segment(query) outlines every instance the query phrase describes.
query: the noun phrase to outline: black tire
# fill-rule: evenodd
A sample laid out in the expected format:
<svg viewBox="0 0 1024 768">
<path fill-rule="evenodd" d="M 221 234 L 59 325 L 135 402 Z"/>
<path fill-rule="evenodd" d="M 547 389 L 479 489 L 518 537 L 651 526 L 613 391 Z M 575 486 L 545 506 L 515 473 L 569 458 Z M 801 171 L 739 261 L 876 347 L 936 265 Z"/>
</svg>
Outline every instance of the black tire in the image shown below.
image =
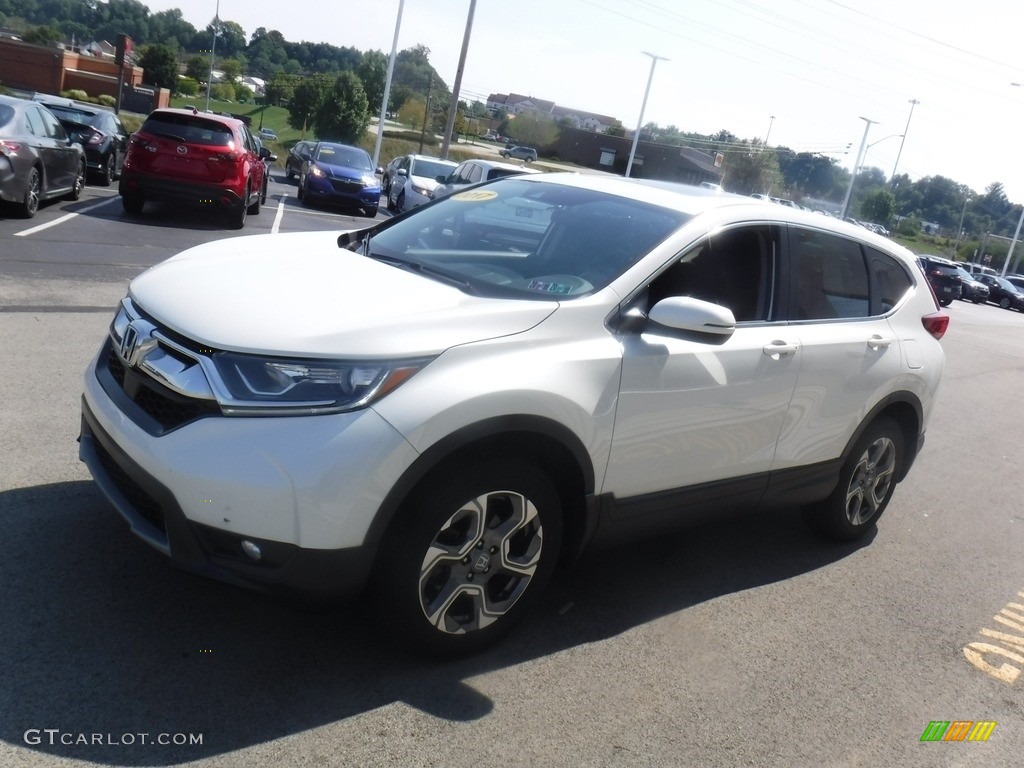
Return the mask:
<svg viewBox="0 0 1024 768">
<path fill-rule="evenodd" d="M 290 182 L 295 177 L 295 173 L 290 167 L 286 166 L 286 180 Z"/>
<path fill-rule="evenodd" d="M 363 209 L 363 215 L 367 218 L 374 219 L 377 215 L 379 210 L 379 206 L 366 207 L 368 208 Z"/>
<path fill-rule="evenodd" d="M 950 305 L 952 301 L 952 299 L 947 299 L 943 298 L 945 299 L 940 299 L 939 302 L 940 306 L 945 307 Z"/>
<path fill-rule="evenodd" d="M 382 181 L 381 188 L 382 186 L 382 194 L 388 194 L 390 190 L 391 184 L 390 177 L 385 175 Z"/>
<path fill-rule="evenodd" d="M 554 571 L 561 542 L 562 513 L 556 489 L 544 472 L 527 462 L 514 459 L 454 467 L 427 480 L 407 501 L 380 549 L 374 591 L 375 605 L 390 635 L 417 653 L 443 658 L 477 652 L 504 636 L 527 611 L 541 593 Z M 442 552 L 427 561 L 430 550 Z"/>
<path fill-rule="evenodd" d="M 404 189 L 400 192 L 396 201 L 395 208 L 396 212 L 403 212 L 405 209 L 405 200 L 406 198 Z"/>
<path fill-rule="evenodd" d="M 1010 302 L 1009 298 L 1003 297 L 998 302 L 1000 308 L 1006 309 L 1010 308 Z"/>
<path fill-rule="evenodd" d="M 245 198 L 237 205 L 229 209 L 228 218 L 229 224 L 232 229 L 240 229 L 244 228 L 245 223 L 250 206 L 246 205 L 246 201 L 248 200 L 250 193 L 248 185 L 245 192 Z"/>
<path fill-rule="evenodd" d="M 115 154 L 112 152 L 103 160 L 102 167 L 98 177 L 100 186 L 109 187 L 115 177 L 116 161 Z"/>
<path fill-rule="evenodd" d="M 982 303 L 982 299 L 976 297 L 972 299 L 972 302 L 977 305 L 978 304 Z"/>
<path fill-rule="evenodd" d="M 20 215 L 24 218 L 30 218 L 34 217 L 38 209 L 42 190 L 41 177 L 38 168 L 33 167 L 30 170 L 26 185 L 26 190 L 22 200 L 18 207 Z"/>
<path fill-rule="evenodd" d="M 68 200 L 76 201 L 81 198 L 82 193 L 84 189 L 86 177 L 86 166 L 85 161 L 83 158 L 79 165 L 78 171 L 71 190 L 66 196 Z"/>
<path fill-rule="evenodd" d="M 145 201 L 142 197 L 136 194 L 126 194 L 122 196 L 122 205 L 125 212 L 131 214 L 140 214 L 143 209 Z"/>
<path fill-rule="evenodd" d="M 250 205 L 249 205 L 247 210 L 248 214 L 254 216 L 259 215 L 262 201 L 261 199 L 262 191 L 256 195 L 255 201 Z"/>
<path fill-rule="evenodd" d="M 300 175 L 297 185 L 297 196 L 298 200 L 303 201 L 307 205 L 309 204 L 305 202 L 305 192 L 304 187 L 302 182 L 302 178 Z"/>
<path fill-rule="evenodd" d="M 874 527 L 888 504 L 903 469 L 904 455 L 904 436 L 898 424 L 890 418 L 883 416 L 872 422 L 855 444 L 842 468 L 837 486 L 830 496 L 822 502 L 804 507 L 803 514 L 806 523 L 813 529 L 828 538 L 839 541 L 852 541 L 863 536 Z"/>
</svg>

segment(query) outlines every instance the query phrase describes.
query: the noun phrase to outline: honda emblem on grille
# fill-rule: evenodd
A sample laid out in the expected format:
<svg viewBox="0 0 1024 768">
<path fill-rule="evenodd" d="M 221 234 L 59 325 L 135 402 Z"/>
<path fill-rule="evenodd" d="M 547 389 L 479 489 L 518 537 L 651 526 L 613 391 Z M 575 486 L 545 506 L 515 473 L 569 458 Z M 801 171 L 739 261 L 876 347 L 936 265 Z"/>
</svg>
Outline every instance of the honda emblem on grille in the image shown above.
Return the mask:
<svg viewBox="0 0 1024 768">
<path fill-rule="evenodd" d="M 130 365 L 134 363 L 133 359 L 139 340 L 139 335 L 137 330 L 133 324 L 129 324 L 125 331 L 120 344 L 119 353 L 123 360 Z"/>
</svg>

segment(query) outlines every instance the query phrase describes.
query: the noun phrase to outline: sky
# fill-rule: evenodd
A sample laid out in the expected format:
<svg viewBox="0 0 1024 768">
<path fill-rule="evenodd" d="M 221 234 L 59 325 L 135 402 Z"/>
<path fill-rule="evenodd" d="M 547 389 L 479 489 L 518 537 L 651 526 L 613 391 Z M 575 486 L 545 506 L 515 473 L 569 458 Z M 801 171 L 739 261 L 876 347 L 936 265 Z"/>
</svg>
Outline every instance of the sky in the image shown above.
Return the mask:
<svg viewBox="0 0 1024 768">
<path fill-rule="evenodd" d="M 798 151 L 822 152 L 851 169 L 868 127 L 863 165 L 909 174 L 912 180 L 941 174 L 982 194 L 992 182 L 1002 183 L 1011 202 L 1024 203 L 1024 143 L 1019 138 L 1024 122 L 1024 50 L 1018 41 L 1022 14 L 1004 0 L 841 0 L 514 0 L 477 0 L 460 95 L 461 99 L 485 101 L 489 93 L 517 93 L 617 118 L 629 129 L 637 126 L 654 59 L 658 55 L 642 121 L 705 134 L 725 129 L 742 139 L 757 139 Z M 391 52 L 400 0 L 288 0 L 219 0 L 220 17 L 239 23 L 249 37 L 259 27 L 280 31 L 285 39 Z M 429 49 L 431 63 L 450 88 L 454 83 L 471 0 L 404 0 L 397 49 L 423 45 Z M 204 28 L 216 14 L 217 0 L 142 0 L 154 12 L 176 7 L 196 28 Z"/>
</svg>

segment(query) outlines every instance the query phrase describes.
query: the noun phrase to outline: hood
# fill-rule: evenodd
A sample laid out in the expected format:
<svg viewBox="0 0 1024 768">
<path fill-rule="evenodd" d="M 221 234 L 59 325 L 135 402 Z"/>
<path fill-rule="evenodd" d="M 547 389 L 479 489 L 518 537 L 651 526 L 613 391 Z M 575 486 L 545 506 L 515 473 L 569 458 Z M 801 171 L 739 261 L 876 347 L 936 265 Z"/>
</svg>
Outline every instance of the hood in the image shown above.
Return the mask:
<svg viewBox="0 0 1024 768">
<path fill-rule="evenodd" d="M 485 298 L 468 295 L 454 287 L 338 248 L 338 231 L 248 236 L 211 242 L 186 251 L 154 267 L 132 281 L 129 294 L 139 307 L 164 325 L 205 346 L 241 352 L 320 357 L 407 357 L 435 355 L 452 346 L 524 332 L 542 321 L 558 307 L 558 302 Z"/>
<path fill-rule="evenodd" d="M 322 160 L 315 160 L 315 164 L 323 170 L 332 178 L 351 180 L 361 180 L 365 177 L 370 178 L 374 175 L 371 169 L 363 170 L 344 165 L 333 164 Z"/>
</svg>

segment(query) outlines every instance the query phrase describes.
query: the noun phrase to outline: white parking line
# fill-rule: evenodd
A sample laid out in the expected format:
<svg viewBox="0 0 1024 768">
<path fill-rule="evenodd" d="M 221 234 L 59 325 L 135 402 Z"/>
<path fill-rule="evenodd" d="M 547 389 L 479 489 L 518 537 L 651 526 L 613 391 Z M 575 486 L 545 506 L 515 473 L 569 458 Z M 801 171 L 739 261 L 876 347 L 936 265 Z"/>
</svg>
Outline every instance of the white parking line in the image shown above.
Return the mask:
<svg viewBox="0 0 1024 768">
<path fill-rule="evenodd" d="M 97 204 L 84 208 L 80 211 L 67 214 L 51 221 L 19 232 L 14 233 L 14 236 L 21 237 L 28 236 L 65 222 L 84 213 L 89 212 L 109 203 L 114 198 L 110 198 Z"/>
<path fill-rule="evenodd" d="M 278 207 L 274 222 L 271 229 L 271 234 L 278 234 L 280 223 L 283 217 L 285 199 L 288 195 L 285 192 L 280 198 Z"/>
</svg>

